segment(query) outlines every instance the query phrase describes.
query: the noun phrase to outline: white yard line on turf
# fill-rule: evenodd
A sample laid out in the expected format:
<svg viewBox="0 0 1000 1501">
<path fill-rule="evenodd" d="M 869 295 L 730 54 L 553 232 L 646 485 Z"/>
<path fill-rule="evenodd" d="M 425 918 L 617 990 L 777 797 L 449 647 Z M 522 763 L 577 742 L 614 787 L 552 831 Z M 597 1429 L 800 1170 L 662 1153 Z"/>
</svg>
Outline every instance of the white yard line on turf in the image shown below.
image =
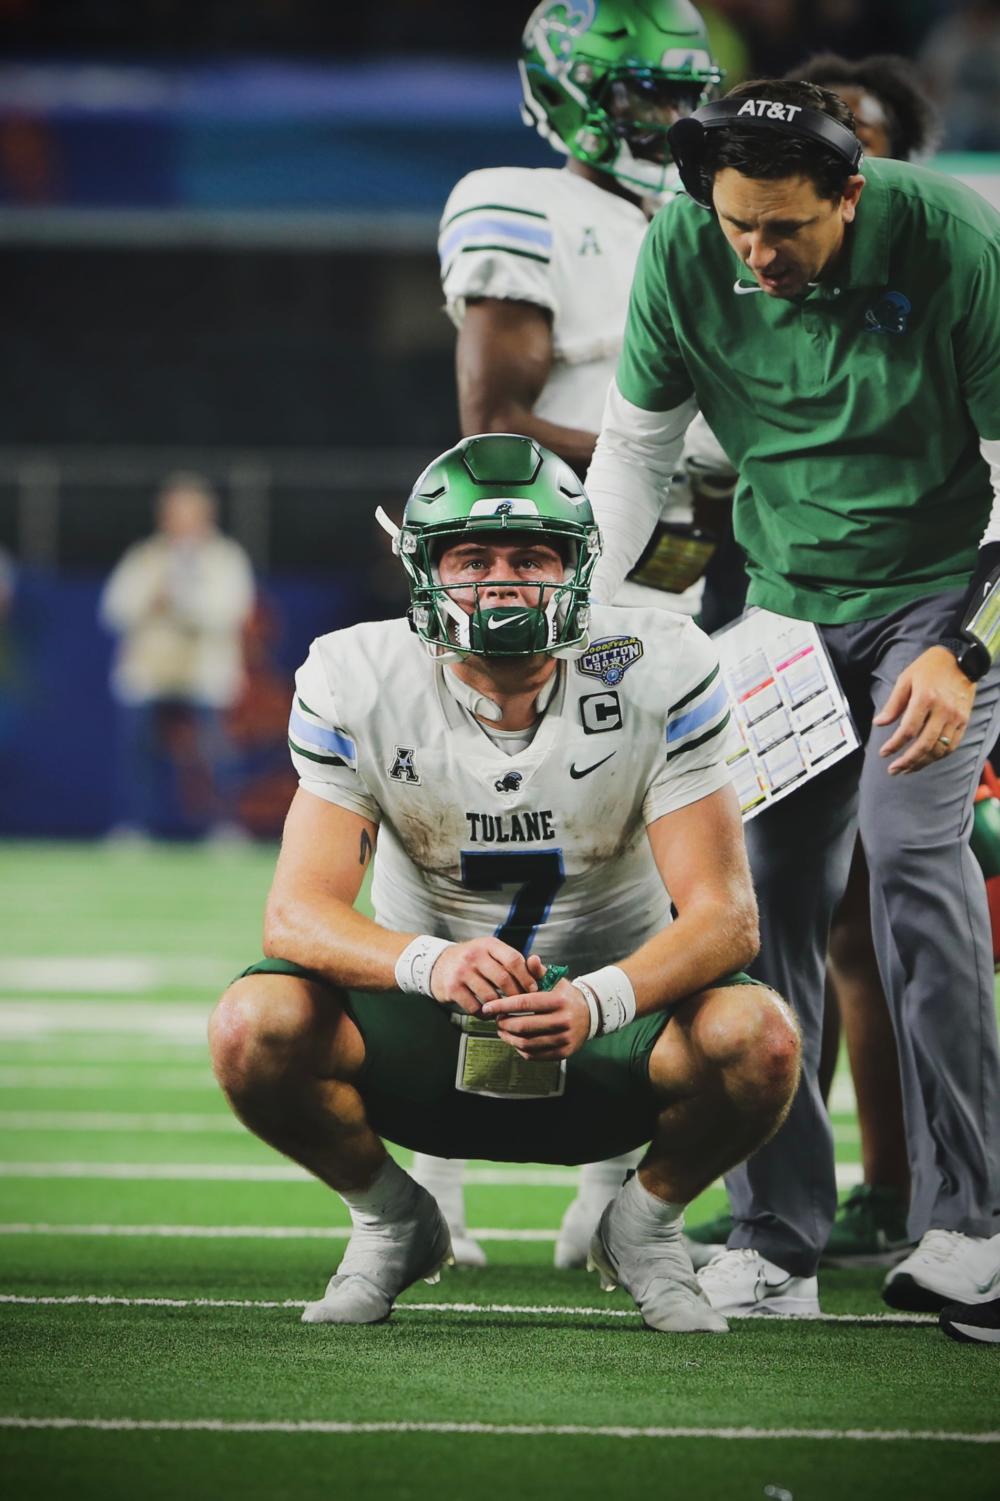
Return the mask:
<svg viewBox="0 0 1000 1501">
<path fill-rule="evenodd" d="M 938 1442 L 989 1445 L 1000 1443 L 1000 1431 L 962 1432 L 939 1430 L 884 1430 L 874 1429 L 657 1427 L 551 1424 L 495 1424 L 479 1422 L 425 1422 L 245 1421 L 216 1419 L 166 1420 L 36 1417 L 0 1416 L 0 1428 L 64 1430 L 85 1429 L 107 1431 L 242 1433 L 353 1435 L 362 1434 L 438 1434 L 462 1436 L 492 1436 L 639 1439 L 804 1440 L 876 1442 Z"/>
<path fill-rule="evenodd" d="M 107 1295 L 32 1295 L 0 1294 L 0 1305 L 55 1306 L 77 1305 L 100 1306 L 191 1308 L 298 1309 L 305 1308 L 307 1300 L 253 1300 L 196 1298 L 130 1297 Z M 638 1310 L 594 1306 L 486 1304 L 466 1302 L 422 1302 L 395 1305 L 395 1314 L 426 1313 L 466 1313 L 511 1316 L 536 1315 L 638 1318 Z M 816 1322 L 904 1326 L 937 1323 L 936 1314 L 892 1314 L 836 1315 L 822 1314 L 805 1316 L 805 1321 Z M 768 1321 L 804 1321 L 800 1315 L 767 1315 Z"/>
<path fill-rule="evenodd" d="M 351 1226 L 314 1226 L 298 1227 L 276 1226 L 230 1226 L 114 1224 L 66 1224 L 19 1222 L 0 1223 L 0 1236 L 81 1236 L 103 1238 L 135 1238 L 139 1237 L 193 1239 L 259 1239 L 292 1240 L 299 1239 L 344 1240 L 351 1234 Z M 468 1232 L 481 1240 L 500 1242 L 528 1242 L 553 1243 L 558 1237 L 557 1229 L 512 1229 L 499 1228 L 477 1228 Z"/>
<path fill-rule="evenodd" d="M 235 1117 L 221 1112 L 214 1114 L 173 1113 L 140 1114 L 125 1112 L 26 1111 L 0 1111 L 0 1131 L 62 1131 L 85 1134 L 95 1132 L 156 1133 L 245 1133 L 245 1129 Z"/>
<path fill-rule="evenodd" d="M 81 1179 L 274 1182 L 315 1184 L 316 1179 L 303 1168 L 293 1164 L 246 1165 L 240 1164 L 81 1162 L 0 1162 L 0 1178 Z M 495 1168 L 466 1168 L 463 1180 L 466 1186 L 535 1187 L 577 1187 L 578 1169 L 557 1167 L 529 1169 L 499 1167 Z M 863 1180 L 861 1164 L 838 1164 L 836 1170 L 837 1188 L 854 1187 Z"/>
<path fill-rule="evenodd" d="M 218 1085 L 206 1063 L 205 1057 L 196 1060 L 197 1068 L 173 1067 L 147 1074 L 130 1074 L 126 1068 L 101 1067 L 90 1064 L 57 1066 L 46 1064 L 25 1064 L 14 1067 L 0 1067 L 0 1086 L 9 1089 L 64 1089 L 76 1092 L 109 1091 L 122 1093 L 139 1092 L 144 1094 L 211 1091 L 218 1095 Z"/>
<path fill-rule="evenodd" d="M 115 1132 L 140 1133 L 216 1133 L 229 1134 L 244 1133 L 245 1129 L 235 1117 L 221 1113 L 215 1115 L 161 1112 L 149 1115 L 123 1112 L 50 1111 L 25 1110 L 21 1111 L 0 1111 L 0 1131 L 64 1131 L 79 1134 Z M 834 1123 L 833 1129 L 836 1142 L 855 1143 L 860 1139 L 856 1123 Z"/>
<path fill-rule="evenodd" d="M 112 993 L 131 994 L 172 987 L 190 989 L 206 987 L 217 990 L 231 978 L 230 968 L 216 957 L 205 956 L 145 955 L 67 956 L 52 958 L 7 956 L 0 959 L 0 991 L 95 993 L 101 995 Z"/>
<path fill-rule="evenodd" d="M 0 1038 L 7 1040 L 29 1040 L 45 1037 L 67 1038 L 85 1034 L 116 1034 L 122 1039 L 132 1036 L 161 1038 L 173 1042 L 196 1042 L 206 1047 L 206 1023 L 215 999 L 214 994 L 208 994 L 199 1001 L 144 1001 L 140 996 L 116 1002 L 90 997 L 73 1000 L 29 996 L 0 998 Z"/>
</svg>

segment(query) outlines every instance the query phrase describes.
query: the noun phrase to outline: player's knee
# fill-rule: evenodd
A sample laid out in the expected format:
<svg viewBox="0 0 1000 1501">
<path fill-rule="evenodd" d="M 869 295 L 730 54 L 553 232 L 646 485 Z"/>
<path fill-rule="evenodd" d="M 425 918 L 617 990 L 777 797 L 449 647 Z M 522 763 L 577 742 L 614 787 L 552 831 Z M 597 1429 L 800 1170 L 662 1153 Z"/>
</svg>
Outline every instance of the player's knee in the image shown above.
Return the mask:
<svg viewBox="0 0 1000 1501">
<path fill-rule="evenodd" d="M 763 986 L 739 986 L 717 994 L 704 1017 L 699 1040 L 705 1059 L 721 1069 L 738 1069 L 746 1081 L 752 1082 L 765 1093 L 783 1095 L 790 1093 L 797 1083 L 801 1048 L 798 1027 L 790 1010 L 775 992 Z"/>
<path fill-rule="evenodd" d="M 307 1041 L 315 1025 L 314 1007 L 306 987 L 296 983 L 274 984 L 273 977 L 251 976 L 236 981 L 221 997 L 209 1022 L 209 1040 L 213 1066 L 221 1084 L 230 1092 L 234 1092 L 263 1077 L 280 1073 Z"/>
</svg>

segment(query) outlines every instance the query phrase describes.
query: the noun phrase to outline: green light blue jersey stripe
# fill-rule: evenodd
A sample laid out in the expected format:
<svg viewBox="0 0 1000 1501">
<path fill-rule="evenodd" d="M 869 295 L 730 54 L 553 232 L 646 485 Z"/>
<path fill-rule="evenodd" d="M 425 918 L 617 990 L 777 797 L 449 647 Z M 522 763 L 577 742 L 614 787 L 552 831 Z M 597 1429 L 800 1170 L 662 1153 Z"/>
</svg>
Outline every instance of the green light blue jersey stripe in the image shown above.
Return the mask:
<svg viewBox="0 0 1000 1501">
<path fill-rule="evenodd" d="M 497 211 L 514 214 L 536 219 L 546 220 L 548 216 L 544 212 L 528 210 L 511 205 L 495 203 L 488 203 L 478 205 L 460 210 L 441 223 L 439 234 L 445 230 L 457 220 L 470 214 L 491 211 Z"/>
<path fill-rule="evenodd" d="M 289 737 L 288 744 L 291 751 L 295 754 L 317 763 L 322 764 L 347 767 L 353 770 L 346 761 L 340 757 L 323 755 L 308 750 L 298 745 Z"/>
<path fill-rule="evenodd" d="M 666 759 L 668 763 L 678 757 L 704 744 L 716 736 L 728 726 L 732 713 L 727 709 L 722 719 L 711 729 L 702 735 L 689 741 L 675 749 L 668 752 Z"/>
<path fill-rule="evenodd" d="M 719 675 L 720 669 L 717 664 L 707 676 L 684 696 L 670 707 L 668 714 L 673 715 L 682 709 L 689 703 L 705 691 Z"/>
</svg>

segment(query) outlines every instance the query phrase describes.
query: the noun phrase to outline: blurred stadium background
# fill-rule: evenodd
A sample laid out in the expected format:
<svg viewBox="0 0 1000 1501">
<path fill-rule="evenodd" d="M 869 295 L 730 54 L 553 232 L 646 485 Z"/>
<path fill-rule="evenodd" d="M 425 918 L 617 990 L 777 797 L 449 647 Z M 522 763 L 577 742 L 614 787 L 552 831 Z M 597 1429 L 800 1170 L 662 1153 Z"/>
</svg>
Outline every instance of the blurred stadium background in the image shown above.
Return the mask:
<svg viewBox="0 0 1000 1501">
<path fill-rule="evenodd" d="M 451 327 L 442 313 L 434 242 L 438 215 L 451 185 L 467 170 L 492 164 L 545 164 L 548 148 L 519 123 L 515 53 L 529 0 L 474 7 L 459 0 L 393 0 L 350 6 L 315 0 L 0 0 L 0 261 L 6 353 L 0 380 L 0 835 L 98 836 L 116 823 L 108 665 L 112 642 L 96 621 L 100 586 L 126 546 L 149 531 L 152 497 L 166 473 L 195 469 L 218 487 L 224 526 L 251 554 L 260 594 L 247 639 L 248 683 L 230 725 L 240 747 L 240 817 L 259 836 L 275 834 L 292 787 L 283 749 L 286 687 L 312 636 L 352 620 L 395 612 L 403 595 L 372 518 L 379 502 L 395 515 L 416 472 L 456 436 Z M 730 80 L 787 69 L 821 47 L 856 56 L 887 49 L 915 57 L 946 110 L 945 168 L 1000 196 L 1000 5 L 926 0 L 715 0 L 704 7 Z M 955 84 L 950 37 L 959 26 L 979 38 Z M 164 828 L 181 835 L 193 828 L 182 790 L 167 811 Z"/>
<path fill-rule="evenodd" d="M 996 1428 L 997 1377 L 921 1319 L 889 1319 L 878 1295 L 881 1272 L 839 1272 L 824 1282 L 825 1323 L 801 1327 L 749 1319 L 723 1350 L 641 1338 L 625 1294 L 599 1300 L 592 1279 L 551 1272 L 551 1245 L 574 1175 L 472 1164 L 468 1214 L 491 1252 L 490 1268 L 410 1290 L 391 1325 L 320 1343 L 296 1319 L 340 1254 L 347 1214 L 328 1192 L 239 1128 L 209 1075 L 202 1032 L 209 1001 L 255 953 L 276 835 L 294 785 L 284 741 L 292 673 L 316 633 L 403 608 L 401 579 L 372 517 L 379 503 L 396 517 L 419 469 L 456 438 L 452 329 L 442 311 L 435 243 L 439 212 L 455 180 L 477 166 L 550 163 L 546 147 L 519 122 L 515 51 L 532 0 L 51 0 L 0 0 L 0 664 L 0 970 L 3 1371 L 3 1464 L 11 1496 L 326 1497 L 337 1483 L 357 1496 L 486 1493 L 497 1497 L 660 1493 L 671 1477 L 691 1496 L 996 1497 L 998 1435 Z M 113 641 L 97 622 L 101 586 L 126 547 L 150 532 L 153 499 L 165 475 L 197 471 L 218 490 L 223 526 L 251 555 L 258 601 L 245 635 L 246 685 L 228 726 L 239 748 L 239 820 L 261 843 L 220 868 L 183 840 L 199 828 L 198 792 L 183 736 L 166 737 L 163 831 L 177 838 L 129 859 L 99 841 L 119 822 L 109 670 Z M 816 50 L 900 52 L 917 60 L 946 117 L 941 169 L 961 173 L 1000 205 L 1000 0 L 713 0 L 703 5 L 728 81 L 786 71 Z M 843 1070 L 831 1098 L 841 1187 L 862 1178 L 853 1093 Z M 723 1208 L 718 1187 L 692 1207 L 693 1223 Z M 511 1428 L 468 1442 L 482 1418 Z M 338 1422 L 350 1446 L 329 1448 Z M 413 1425 L 404 1445 L 382 1438 Z"/>
</svg>

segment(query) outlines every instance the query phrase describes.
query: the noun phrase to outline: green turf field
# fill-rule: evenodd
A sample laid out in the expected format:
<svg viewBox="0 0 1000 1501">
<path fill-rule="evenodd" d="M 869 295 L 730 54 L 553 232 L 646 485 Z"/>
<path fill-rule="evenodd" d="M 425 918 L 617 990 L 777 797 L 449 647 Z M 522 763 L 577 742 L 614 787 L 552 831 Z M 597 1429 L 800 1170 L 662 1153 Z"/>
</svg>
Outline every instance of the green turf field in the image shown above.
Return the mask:
<svg viewBox="0 0 1000 1501">
<path fill-rule="evenodd" d="M 0 1476 L 10 1498 L 384 1497 L 682 1496 L 688 1501 L 865 1497 L 1000 1497 L 1000 1350 L 950 1343 L 930 1320 L 886 1315 L 876 1273 L 824 1273 L 822 1321 L 734 1320 L 731 1336 L 661 1336 L 643 1330 L 626 1294 L 601 1295 L 595 1277 L 550 1269 L 555 1226 L 572 1195 L 572 1171 L 470 1164 L 468 1215 L 491 1257 L 487 1270 L 454 1272 L 404 1294 L 390 1323 L 366 1330 L 301 1325 L 298 1309 L 320 1293 L 343 1248 L 348 1216 L 337 1198 L 240 1128 L 211 1080 L 204 1040 L 205 1015 L 228 978 L 258 955 L 259 916 L 274 854 L 266 849 L 212 856 L 185 848 L 125 853 L 99 847 L 0 845 L 0 909 L 5 917 L 0 979 L 0 1239 L 3 1352 L 0 1370 Z M 838 1079 L 833 1103 L 842 1183 L 859 1181 L 857 1135 L 847 1079 Z M 693 1206 L 691 1221 L 714 1214 L 723 1200 L 717 1188 Z"/>
</svg>

